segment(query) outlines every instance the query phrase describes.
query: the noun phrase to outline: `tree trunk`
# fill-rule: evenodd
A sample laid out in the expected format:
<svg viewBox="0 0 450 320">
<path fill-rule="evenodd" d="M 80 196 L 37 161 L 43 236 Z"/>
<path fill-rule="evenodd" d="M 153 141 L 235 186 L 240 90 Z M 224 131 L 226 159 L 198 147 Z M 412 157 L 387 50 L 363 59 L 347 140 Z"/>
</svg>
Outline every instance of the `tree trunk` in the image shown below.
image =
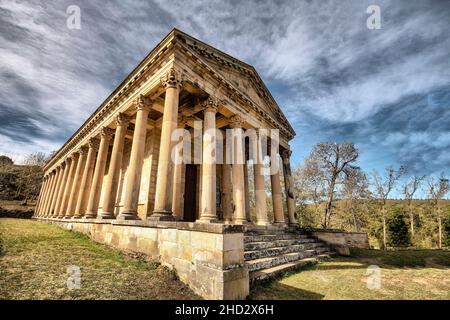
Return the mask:
<svg viewBox="0 0 450 320">
<path fill-rule="evenodd" d="M 412 209 L 412 205 L 410 202 L 409 207 L 410 217 L 411 233 L 412 238 L 414 238 L 414 214 Z"/>
<path fill-rule="evenodd" d="M 383 206 L 382 211 L 383 228 L 383 242 L 384 250 L 388 249 L 387 248 L 387 242 L 386 225 L 385 209 Z"/>
<path fill-rule="evenodd" d="M 330 183 L 330 184 L 328 192 L 328 199 L 327 204 L 325 210 L 324 224 L 324 228 L 328 228 L 329 226 L 331 216 L 331 212 L 332 204 L 334 196 L 334 190 L 336 181 L 336 177 L 333 177 Z"/>
</svg>

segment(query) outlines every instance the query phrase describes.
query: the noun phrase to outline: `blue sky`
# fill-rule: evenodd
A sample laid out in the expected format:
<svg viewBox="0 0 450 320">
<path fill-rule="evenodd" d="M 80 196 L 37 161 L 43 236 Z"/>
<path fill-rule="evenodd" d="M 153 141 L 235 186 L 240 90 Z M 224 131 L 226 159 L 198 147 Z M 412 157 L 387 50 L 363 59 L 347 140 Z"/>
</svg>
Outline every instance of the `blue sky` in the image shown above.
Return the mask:
<svg viewBox="0 0 450 320">
<path fill-rule="evenodd" d="M 172 28 L 176 27 L 246 62 L 255 66 L 297 132 L 292 144 L 294 162 L 301 162 L 316 142 L 333 140 L 355 142 L 361 151 L 360 164 L 366 171 L 381 170 L 388 165 L 406 165 L 412 173 L 432 175 L 444 171 L 449 174 L 450 156 L 450 1 L 228 1 L 51 1 L 0 1 L 0 153 L 10 155 L 19 163 L 27 153 L 39 151 L 49 152 L 58 149 L 123 79 Z M 370 30 L 366 27 L 367 7 L 374 4 L 381 8 L 381 30 Z M 78 5 L 81 10 L 81 30 L 70 30 L 66 25 L 68 5 Z"/>
</svg>

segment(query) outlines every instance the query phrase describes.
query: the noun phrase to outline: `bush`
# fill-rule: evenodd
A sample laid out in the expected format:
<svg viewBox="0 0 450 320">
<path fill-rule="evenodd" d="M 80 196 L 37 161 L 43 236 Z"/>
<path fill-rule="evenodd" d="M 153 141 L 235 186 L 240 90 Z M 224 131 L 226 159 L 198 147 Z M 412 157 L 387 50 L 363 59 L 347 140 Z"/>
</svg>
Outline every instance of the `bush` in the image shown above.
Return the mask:
<svg viewBox="0 0 450 320">
<path fill-rule="evenodd" d="M 407 247 L 411 245 L 410 237 L 408 230 L 408 226 L 405 220 L 405 214 L 401 208 L 393 208 L 391 216 L 388 220 L 387 223 L 388 241 L 388 245 L 392 247 Z"/>
<path fill-rule="evenodd" d="M 447 214 L 445 218 L 443 220 L 442 224 L 443 242 L 443 246 L 446 247 L 450 247 L 450 206 L 447 210 Z"/>
</svg>

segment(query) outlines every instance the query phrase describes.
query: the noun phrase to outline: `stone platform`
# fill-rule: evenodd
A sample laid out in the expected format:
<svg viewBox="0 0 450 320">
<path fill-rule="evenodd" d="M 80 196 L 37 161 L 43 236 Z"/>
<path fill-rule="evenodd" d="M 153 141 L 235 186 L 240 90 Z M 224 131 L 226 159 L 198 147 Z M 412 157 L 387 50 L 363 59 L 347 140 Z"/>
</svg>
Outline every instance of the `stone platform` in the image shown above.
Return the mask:
<svg viewBox="0 0 450 320">
<path fill-rule="evenodd" d="M 158 260 L 163 264 L 176 269 L 178 275 L 192 290 L 206 299 L 230 300 L 245 299 L 249 293 L 249 276 L 247 267 L 244 260 L 244 227 L 237 225 L 194 223 L 187 222 L 121 221 L 113 220 L 109 221 L 88 219 L 47 219 L 37 218 L 37 220 L 56 225 L 69 230 L 80 232 L 87 235 L 95 241 L 105 244 L 126 252 L 137 252 Z"/>
</svg>

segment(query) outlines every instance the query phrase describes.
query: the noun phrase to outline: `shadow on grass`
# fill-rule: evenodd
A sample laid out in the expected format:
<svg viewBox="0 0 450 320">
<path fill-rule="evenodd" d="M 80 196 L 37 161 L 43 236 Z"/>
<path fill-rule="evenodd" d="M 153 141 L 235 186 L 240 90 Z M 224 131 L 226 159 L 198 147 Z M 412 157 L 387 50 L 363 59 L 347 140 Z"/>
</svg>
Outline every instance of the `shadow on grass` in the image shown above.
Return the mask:
<svg viewBox="0 0 450 320">
<path fill-rule="evenodd" d="M 253 288 L 249 298 L 251 300 L 303 300 L 322 300 L 325 296 L 321 294 L 307 290 L 302 289 L 288 285 L 278 282 L 271 282 L 264 285 L 260 285 Z"/>
</svg>

